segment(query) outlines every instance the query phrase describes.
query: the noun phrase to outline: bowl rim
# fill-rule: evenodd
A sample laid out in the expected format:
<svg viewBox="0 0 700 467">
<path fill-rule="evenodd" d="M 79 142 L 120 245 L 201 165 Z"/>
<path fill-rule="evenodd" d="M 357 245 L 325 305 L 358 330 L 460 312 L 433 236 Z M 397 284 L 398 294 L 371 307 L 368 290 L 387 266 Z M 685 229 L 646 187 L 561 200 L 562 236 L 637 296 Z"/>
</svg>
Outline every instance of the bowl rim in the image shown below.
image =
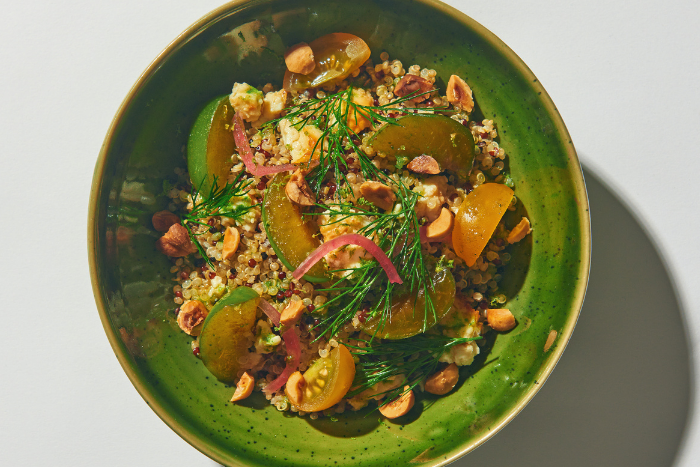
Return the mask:
<svg viewBox="0 0 700 467">
<path fill-rule="evenodd" d="M 194 448 L 214 460 L 225 465 L 247 466 L 206 442 L 205 438 L 190 431 L 162 406 L 150 392 L 130 361 L 130 356 L 120 344 L 120 338 L 112 327 L 107 314 L 105 300 L 101 293 L 97 269 L 98 245 L 97 217 L 107 156 L 117 129 L 130 105 L 147 80 L 175 50 L 207 25 L 229 11 L 257 0 L 232 0 L 212 10 L 190 25 L 162 50 L 141 74 L 124 99 L 111 122 L 97 158 L 91 186 L 88 213 L 88 259 L 93 293 L 103 327 L 113 350 L 122 368 L 139 394 L 160 419 Z M 585 274 L 585 280 L 580 280 L 574 292 L 573 307 L 576 311 L 569 319 L 558 337 L 559 341 L 547 363 L 541 370 L 540 377 L 521 397 L 515 407 L 489 430 L 477 438 L 450 451 L 441 459 L 435 459 L 423 465 L 433 467 L 444 466 L 464 456 L 490 439 L 519 414 L 543 386 L 563 354 L 577 323 L 584 301 L 590 273 L 591 245 L 591 231 L 588 198 L 581 166 L 573 142 L 565 148 L 573 167 L 578 166 L 579 170 L 574 172 L 572 181 L 578 200 L 578 213 L 581 220 L 581 259 L 580 272 Z M 473 31 L 502 54 L 531 84 L 538 91 L 541 104 L 553 118 L 556 130 L 563 138 L 571 142 L 571 137 L 553 101 L 533 72 L 516 53 L 494 34 L 475 20 L 456 8 L 436 0 L 413 0 L 449 16 Z"/>
</svg>

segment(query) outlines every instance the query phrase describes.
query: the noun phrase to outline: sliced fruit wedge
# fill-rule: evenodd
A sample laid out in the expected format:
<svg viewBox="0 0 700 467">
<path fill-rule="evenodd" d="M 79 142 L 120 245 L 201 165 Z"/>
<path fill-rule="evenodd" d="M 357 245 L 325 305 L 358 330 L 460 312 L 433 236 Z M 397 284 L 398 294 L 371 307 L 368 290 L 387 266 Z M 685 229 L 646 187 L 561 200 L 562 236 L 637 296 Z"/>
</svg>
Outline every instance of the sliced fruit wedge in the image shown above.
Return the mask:
<svg viewBox="0 0 700 467">
<path fill-rule="evenodd" d="M 452 234 L 452 241 L 456 254 L 464 260 L 469 268 L 473 266 L 490 239 L 510 204 L 514 194 L 512 189 L 505 185 L 496 183 L 486 183 L 477 187 L 466 196 L 455 217 L 455 222 Z"/>
<path fill-rule="evenodd" d="M 235 289 L 219 301 L 212 309 L 204 322 L 199 340 L 200 357 L 205 367 L 219 380 L 228 384 L 235 384 L 238 371 L 240 367 L 239 358 L 248 354 L 249 339 L 255 322 L 256 312 L 260 299 L 259 295 L 251 288 L 242 286 Z"/>
<path fill-rule="evenodd" d="M 452 306 L 454 301 L 456 288 L 454 278 L 451 272 L 447 269 L 435 267 L 435 263 L 431 261 L 433 287 L 428 294 L 433 304 L 435 313 L 425 310 L 426 294 L 423 288 L 413 292 L 407 291 L 403 292 L 399 291 L 392 300 L 391 315 L 383 319 L 379 313 L 368 320 L 361 326 L 368 334 L 385 339 L 402 339 L 419 334 L 433 327 L 441 318 L 445 316 Z"/>
<path fill-rule="evenodd" d="M 269 241 L 279 259 L 290 271 L 294 271 L 321 243 L 316 236 L 319 232 L 314 221 L 304 221 L 299 207 L 290 202 L 285 193 L 284 187 L 289 179 L 289 174 L 278 174 L 273 179 L 266 191 L 262 207 L 262 214 L 263 224 Z M 319 261 L 303 276 L 305 280 L 312 282 L 326 282 L 329 278 L 324 261 Z"/>
<path fill-rule="evenodd" d="M 232 164 L 231 159 L 236 147 L 231 126 L 234 111 L 229 102 L 228 96 L 222 96 L 214 99 L 207 104 L 198 116 L 191 130 L 187 147 L 187 154 L 188 170 L 194 187 L 204 193 L 208 193 L 216 176 L 218 187 L 225 186 Z"/>
<path fill-rule="evenodd" d="M 455 173 L 461 181 L 466 181 L 472 168 L 474 157 L 475 144 L 471 131 L 460 123 L 448 117 L 440 115 L 408 115 L 398 119 L 396 124 L 387 124 L 378 131 L 370 142 L 374 149 L 395 157 L 400 156 L 410 159 L 423 155 L 432 156 L 439 164 L 442 170 L 449 170 Z"/>
</svg>

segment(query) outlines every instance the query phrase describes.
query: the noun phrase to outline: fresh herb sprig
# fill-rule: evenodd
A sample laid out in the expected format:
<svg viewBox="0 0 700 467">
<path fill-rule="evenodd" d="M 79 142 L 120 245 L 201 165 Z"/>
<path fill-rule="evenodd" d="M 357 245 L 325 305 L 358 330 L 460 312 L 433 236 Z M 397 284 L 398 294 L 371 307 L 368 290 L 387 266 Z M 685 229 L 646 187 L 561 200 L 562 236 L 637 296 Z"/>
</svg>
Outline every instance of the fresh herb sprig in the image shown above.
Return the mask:
<svg viewBox="0 0 700 467">
<path fill-rule="evenodd" d="M 207 193 L 203 193 L 200 189 L 204 184 L 204 179 L 198 188 L 192 187 L 191 195 L 193 206 L 191 211 L 182 216 L 182 224 L 187 230 L 190 238 L 197 248 L 202 257 L 212 269 L 216 269 L 213 263 L 198 240 L 197 235 L 192 229 L 197 226 L 211 227 L 204 220 L 214 216 L 226 217 L 239 220 L 255 206 L 244 202 L 232 204 L 232 200 L 246 195 L 255 181 L 243 178 L 244 173 L 240 172 L 232 182 L 227 182 L 224 186 L 220 187 L 216 176 L 215 176 Z"/>
<path fill-rule="evenodd" d="M 360 147 L 360 137 L 351 127 L 357 125 L 360 119 L 367 119 L 373 129 L 383 124 L 397 124 L 397 118 L 390 115 L 396 112 L 410 112 L 410 108 L 397 107 L 419 96 L 433 92 L 432 90 L 421 93 L 415 92 L 383 105 L 362 105 L 353 101 L 353 86 L 322 98 L 302 99 L 288 110 L 285 116 L 266 123 L 266 127 L 275 125 L 284 118 L 291 121 L 294 128 L 300 129 L 309 124 L 316 126 L 322 131 L 312 150 L 312 154 L 318 154 L 318 163 L 308 175 L 307 180 L 314 193 L 318 195 L 329 172 L 332 172 L 334 178 L 338 184 L 347 183 L 346 171 L 348 164 L 343 156 L 347 153 L 356 152 L 363 176 L 367 179 L 386 179 L 385 175 L 380 172 Z M 448 111 L 447 107 L 425 107 L 420 110 Z"/>
<path fill-rule="evenodd" d="M 454 346 L 480 339 L 482 337 L 462 338 L 453 338 L 445 336 L 421 334 L 411 338 L 399 340 L 387 340 L 380 342 L 375 341 L 359 340 L 365 343 L 366 347 L 361 347 L 345 343 L 353 355 L 359 358 L 352 390 L 348 393 L 347 397 L 352 397 L 380 383 L 385 382 L 397 376 L 403 376 L 406 380 L 401 386 L 381 393 L 386 395 L 380 406 L 392 401 L 405 391 L 403 387 L 407 384 L 411 390 L 424 381 L 429 376 L 438 370 L 440 356 Z"/>
<path fill-rule="evenodd" d="M 379 170 L 361 148 L 360 137 L 353 129 L 361 119 L 367 119 L 372 129 L 384 124 L 397 124 L 396 113 L 407 113 L 414 109 L 400 106 L 431 91 L 415 92 L 384 105 L 362 105 L 353 101 L 353 86 L 322 98 L 301 99 L 288 110 L 284 117 L 266 123 L 272 127 L 285 118 L 298 130 L 311 123 L 322 131 L 312 150 L 313 158 L 318 157 L 318 164 L 311 169 L 306 178 L 314 193 L 319 195 L 324 182 L 332 175 L 338 187 L 334 198 L 340 202 L 317 205 L 320 209 L 342 221 L 354 216 L 363 216 L 371 220 L 357 232 L 373 239 L 392 260 L 404 282 L 403 290 L 431 290 L 433 285 L 421 247 L 419 231 L 420 226 L 415 211 L 415 205 L 420 196 Z M 391 316 L 392 298 L 396 291 L 396 285 L 389 282 L 383 270 L 376 261 L 367 261 L 357 268 L 335 272 L 346 272 L 346 278 L 338 280 L 326 289 L 334 294 L 321 308 L 333 309 L 319 326 L 323 329 L 319 338 L 325 335 L 335 335 L 364 306 L 372 305 L 373 315 L 381 313 L 379 331 Z M 350 194 L 350 184 L 346 175 L 348 167 L 346 154 L 354 154 L 358 161 L 362 175 L 367 180 L 376 180 L 396 188 L 397 210 L 385 213 L 346 204 L 339 201 Z M 435 306 L 429 294 L 425 294 L 425 324 L 430 313 L 436 318 Z M 448 111 L 447 107 L 424 107 L 420 110 Z M 376 289 L 382 291 L 378 297 L 371 296 Z"/>
<path fill-rule="evenodd" d="M 359 229 L 358 233 L 373 239 L 397 267 L 397 271 L 404 282 L 401 290 L 432 290 L 433 283 L 420 240 L 420 225 L 414 209 L 420 195 L 410 190 L 402 183 L 398 181 L 396 208 L 389 212 L 381 213 L 342 203 L 332 203 L 318 206 L 326 209 L 325 214 L 331 217 L 329 224 L 342 223 L 353 217 L 365 217 L 366 225 Z M 326 290 L 338 292 L 336 296 L 327 301 L 322 307 L 335 306 L 320 325 L 324 329 L 319 336 L 334 335 L 367 303 L 368 297 L 372 291 L 381 290 L 380 294 L 372 300 L 373 315 L 380 314 L 377 330 L 381 330 L 391 316 L 393 297 L 397 290 L 397 285 L 389 282 L 387 276 L 377 262 L 369 261 L 363 263 L 360 267 L 343 271 L 350 273 L 347 281 L 339 280 Z M 432 297 L 426 292 L 424 311 L 424 327 L 428 322 L 428 316 L 433 315 L 433 322 L 437 321 L 435 306 Z"/>
</svg>

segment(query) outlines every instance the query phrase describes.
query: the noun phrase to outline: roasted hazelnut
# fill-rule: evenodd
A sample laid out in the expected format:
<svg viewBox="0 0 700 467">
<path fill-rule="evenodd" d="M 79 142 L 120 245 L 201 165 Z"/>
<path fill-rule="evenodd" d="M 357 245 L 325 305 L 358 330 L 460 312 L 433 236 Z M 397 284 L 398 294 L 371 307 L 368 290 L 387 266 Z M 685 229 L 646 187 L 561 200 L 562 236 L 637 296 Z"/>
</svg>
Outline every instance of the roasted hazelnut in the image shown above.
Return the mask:
<svg viewBox="0 0 700 467">
<path fill-rule="evenodd" d="M 248 397 L 252 394 L 254 386 L 254 378 L 246 372 L 245 372 L 237 383 L 235 392 L 230 400 L 232 402 L 236 402 L 244 399 Z"/>
<path fill-rule="evenodd" d="M 425 390 L 430 393 L 438 395 L 444 395 L 451 391 L 457 383 L 459 379 L 459 371 L 457 366 L 455 363 L 451 363 L 450 365 L 428 377 L 425 382 Z"/>
<path fill-rule="evenodd" d="M 411 160 L 407 166 L 407 169 L 415 173 L 435 175 L 441 172 L 440 166 L 436 160 L 432 157 L 428 155 L 421 155 Z"/>
<path fill-rule="evenodd" d="M 511 231 L 508 235 L 507 238 L 508 243 L 512 244 L 517 242 L 523 239 L 527 235 L 531 232 L 531 228 L 529 220 L 524 216 L 519 223 Z"/>
<path fill-rule="evenodd" d="M 280 319 L 280 323 L 283 327 L 288 328 L 296 324 L 306 308 L 306 307 L 301 300 L 292 300 L 284 309 L 281 313 Z"/>
<path fill-rule="evenodd" d="M 201 302 L 197 300 L 192 300 L 183 304 L 180 308 L 177 319 L 178 326 L 186 333 L 190 335 L 199 335 L 199 329 L 194 329 L 204 321 L 208 314 L 208 311 L 205 305 Z"/>
<path fill-rule="evenodd" d="M 298 168 L 291 176 L 285 187 L 285 192 L 289 200 L 293 203 L 302 206 L 312 206 L 316 203 L 316 198 L 305 179 L 303 172 Z"/>
<path fill-rule="evenodd" d="M 410 411 L 415 402 L 415 396 L 409 386 L 404 386 L 404 392 L 396 399 L 380 407 L 379 410 L 386 418 L 393 419 L 404 415 Z"/>
<path fill-rule="evenodd" d="M 152 217 L 152 223 L 155 230 L 159 232 L 167 232 L 172 225 L 180 223 L 180 218 L 175 214 L 167 210 L 163 210 L 155 213 Z"/>
<path fill-rule="evenodd" d="M 284 57 L 285 63 L 289 71 L 293 73 L 298 73 L 306 75 L 312 72 L 315 68 L 315 61 L 313 51 L 307 43 L 302 42 L 291 47 L 285 52 Z"/>
<path fill-rule="evenodd" d="M 454 105 L 459 107 L 466 112 L 472 112 L 474 105 L 472 91 L 465 81 L 457 75 L 451 75 L 448 84 L 446 94 L 447 100 Z"/>
<path fill-rule="evenodd" d="M 287 381 L 285 388 L 285 392 L 290 402 L 294 405 L 299 405 L 303 399 L 304 389 L 306 386 L 306 382 L 301 372 L 297 371 L 291 375 Z"/>
<path fill-rule="evenodd" d="M 170 226 L 168 230 L 156 243 L 156 248 L 163 253 L 171 257 L 182 257 L 197 251 L 197 249 L 190 239 L 187 229 L 178 223 Z"/>
<path fill-rule="evenodd" d="M 240 240 L 240 234 L 238 230 L 234 227 L 227 227 L 224 234 L 224 238 L 223 242 L 224 246 L 222 251 L 222 255 L 223 259 L 229 259 L 233 258 L 239 246 Z"/>
<path fill-rule="evenodd" d="M 429 96 L 426 92 L 434 89 L 433 85 L 427 80 L 418 76 L 410 74 L 407 74 L 402 77 L 394 88 L 394 93 L 396 96 L 403 97 L 413 94 L 421 94 L 411 98 L 408 102 L 419 103 L 429 98 Z"/>
<path fill-rule="evenodd" d="M 490 327 L 494 330 L 504 332 L 513 329 L 516 325 L 516 321 L 512 313 L 507 309 L 489 309 L 487 311 L 487 320 Z"/>
<path fill-rule="evenodd" d="M 360 193 L 365 199 L 383 210 L 388 211 L 392 209 L 395 201 L 396 201 L 396 196 L 390 187 L 380 182 L 374 181 L 365 181 L 360 187 Z"/>
<path fill-rule="evenodd" d="M 432 241 L 439 241 L 447 238 L 451 238 L 451 233 L 454 226 L 454 214 L 449 209 L 442 207 L 439 217 L 427 225 L 425 231 L 427 240 Z"/>
</svg>

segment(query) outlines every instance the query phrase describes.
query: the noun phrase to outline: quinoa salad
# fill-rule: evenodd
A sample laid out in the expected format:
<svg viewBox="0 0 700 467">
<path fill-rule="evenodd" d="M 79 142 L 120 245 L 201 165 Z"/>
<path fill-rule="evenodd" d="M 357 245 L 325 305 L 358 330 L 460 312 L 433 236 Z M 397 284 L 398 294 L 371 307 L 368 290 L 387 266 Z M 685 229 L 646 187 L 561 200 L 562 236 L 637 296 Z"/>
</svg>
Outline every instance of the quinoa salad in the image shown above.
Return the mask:
<svg viewBox="0 0 700 467">
<path fill-rule="evenodd" d="M 153 214 L 153 228 L 162 234 L 155 247 L 170 258 L 176 318 L 194 354 L 217 379 L 231 386 L 231 402 L 239 402 L 259 391 L 277 409 L 315 418 L 369 407 L 388 419 L 406 415 L 424 394 L 448 395 L 460 380 L 460 368 L 474 363 L 488 331 L 506 334 L 518 325 L 499 286 L 511 260 L 511 245 L 524 239 L 532 231 L 528 218 L 522 217 L 508 230 L 503 215 L 519 206 L 507 168 L 507 155 L 499 146 L 497 128 L 491 119 L 473 120 L 474 96 L 464 76 L 452 75 L 437 81 L 437 71 L 391 58 L 383 51 L 375 62 L 365 41 L 348 33 L 335 33 L 289 47 L 285 55 L 286 72 L 282 83 L 233 83 L 232 93 L 211 100 L 194 121 L 187 147 L 187 170 L 174 169 L 179 181 L 168 189 L 169 209 Z"/>
</svg>

